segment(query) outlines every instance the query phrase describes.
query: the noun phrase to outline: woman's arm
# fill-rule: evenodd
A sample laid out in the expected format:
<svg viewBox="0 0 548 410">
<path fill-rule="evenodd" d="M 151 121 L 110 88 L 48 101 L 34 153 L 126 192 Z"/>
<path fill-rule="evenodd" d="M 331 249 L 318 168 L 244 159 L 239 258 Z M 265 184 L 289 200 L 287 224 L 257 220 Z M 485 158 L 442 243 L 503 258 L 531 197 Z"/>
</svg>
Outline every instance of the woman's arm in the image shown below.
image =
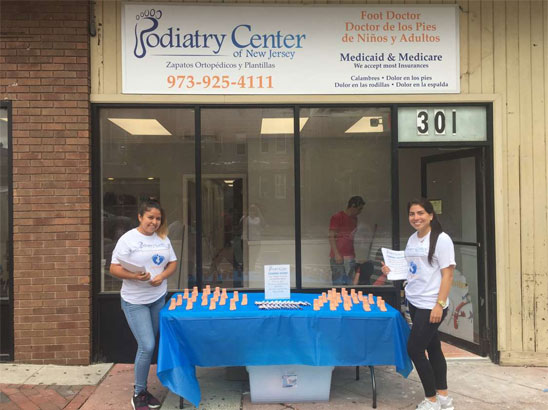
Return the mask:
<svg viewBox="0 0 548 410">
<path fill-rule="evenodd" d="M 455 266 L 451 264 L 450 266 L 442 269 L 441 270 L 442 279 L 438 296 L 438 301 L 443 301 L 441 302 L 446 303 L 451 287 L 453 279 L 453 273 Z M 438 303 L 436 303 L 435 307 L 432 309 L 430 317 L 430 323 L 440 323 L 443 312 L 442 306 Z"/>
<path fill-rule="evenodd" d="M 153 286 L 158 286 L 175 272 L 177 264 L 177 261 L 172 261 L 167 264 L 163 272 L 156 276 L 150 280 L 150 284 Z"/>
<path fill-rule="evenodd" d="M 150 279 L 150 273 L 146 272 L 141 273 L 137 273 L 131 272 L 125 269 L 119 264 L 111 263 L 110 268 L 110 273 L 115 277 L 122 279 L 128 279 L 135 280 L 146 281 Z"/>
</svg>

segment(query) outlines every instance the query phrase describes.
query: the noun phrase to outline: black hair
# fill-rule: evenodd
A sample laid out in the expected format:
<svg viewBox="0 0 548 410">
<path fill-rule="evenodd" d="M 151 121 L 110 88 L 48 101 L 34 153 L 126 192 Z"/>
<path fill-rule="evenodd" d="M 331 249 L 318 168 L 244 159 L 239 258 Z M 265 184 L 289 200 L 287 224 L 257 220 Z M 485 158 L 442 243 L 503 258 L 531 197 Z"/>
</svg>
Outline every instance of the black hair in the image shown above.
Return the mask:
<svg viewBox="0 0 548 410">
<path fill-rule="evenodd" d="M 349 200 L 347 206 L 347 208 L 355 207 L 356 208 L 365 205 L 365 203 L 364 199 L 360 196 L 352 196 Z"/>
<path fill-rule="evenodd" d="M 430 243 L 428 255 L 428 261 L 432 266 L 432 260 L 433 256 L 436 246 L 439 235 L 444 231 L 438 219 L 431 202 L 424 198 L 414 199 L 408 202 L 407 207 L 408 214 L 412 205 L 419 205 L 429 214 L 434 217 L 430 223 L 431 230 L 430 235 Z"/>
</svg>

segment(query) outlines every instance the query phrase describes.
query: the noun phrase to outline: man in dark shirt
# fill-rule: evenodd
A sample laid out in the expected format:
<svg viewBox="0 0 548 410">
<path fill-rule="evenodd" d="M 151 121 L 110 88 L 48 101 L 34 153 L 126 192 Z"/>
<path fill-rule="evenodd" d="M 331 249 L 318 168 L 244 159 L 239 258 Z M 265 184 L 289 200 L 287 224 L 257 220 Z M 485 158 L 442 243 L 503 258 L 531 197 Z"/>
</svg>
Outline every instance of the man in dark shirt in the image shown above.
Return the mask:
<svg viewBox="0 0 548 410">
<path fill-rule="evenodd" d="M 331 217 L 329 229 L 330 255 L 330 261 L 333 285 L 347 285 L 352 283 L 355 272 L 356 266 L 354 247 L 354 237 L 357 226 L 357 217 L 361 212 L 365 204 L 364 199 L 360 196 L 354 196 L 349 199 L 346 209 L 335 214 Z"/>
</svg>

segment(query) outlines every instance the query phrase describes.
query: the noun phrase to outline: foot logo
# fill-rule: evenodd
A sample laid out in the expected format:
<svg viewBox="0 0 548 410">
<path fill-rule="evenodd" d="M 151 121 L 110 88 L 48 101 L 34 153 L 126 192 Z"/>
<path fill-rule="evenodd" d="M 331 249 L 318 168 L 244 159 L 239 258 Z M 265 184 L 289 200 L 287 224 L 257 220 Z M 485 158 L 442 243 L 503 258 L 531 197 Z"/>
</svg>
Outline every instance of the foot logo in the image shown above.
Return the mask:
<svg viewBox="0 0 548 410">
<path fill-rule="evenodd" d="M 152 261 L 155 263 L 153 264 L 160 265 L 165 259 L 165 257 L 161 255 L 155 254 L 154 256 L 153 254 Z"/>
<path fill-rule="evenodd" d="M 145 35 L 150 32 L 154 31 L 159 25 L 158 21 L 162 16 L 163 14 L 161 10 L 152 9 L 143 11 L 136 16 L 137 23 L 135 25 L 135 42 L 134 55 L 138 58 L 143 58 L 146 54 L 146 44 Z"/>
<path fill-rule="evenodd" d="M 418 268 L 416 264 L 412 261 L 411 261 L 409 265 L 409 272 L 412 274 L 416 274 Z"/>
</svg>

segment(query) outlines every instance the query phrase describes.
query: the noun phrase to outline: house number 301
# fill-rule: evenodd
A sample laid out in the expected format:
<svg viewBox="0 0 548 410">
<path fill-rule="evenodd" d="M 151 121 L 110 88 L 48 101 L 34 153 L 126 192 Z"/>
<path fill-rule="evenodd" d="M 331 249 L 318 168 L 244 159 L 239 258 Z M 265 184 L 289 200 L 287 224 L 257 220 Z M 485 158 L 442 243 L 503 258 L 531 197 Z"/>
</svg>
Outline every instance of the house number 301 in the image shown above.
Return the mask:
<svg viewBox="0 0 548 410">
<path fill-rule="evenodd" d="M 438 109 L 433 111 L 433 116 L 430 115 L 429 111 L 425 110 L 417 110 L 417 135 L 429 135 L 433 128 L 434 135 L 445 135 L 447 127 L 447 119 L 445 110 Z M 451 120 L 451 132 L 453 135 L 457 133 L 456 126 L 456 110 L 450 110 Z"/>
</svg>

